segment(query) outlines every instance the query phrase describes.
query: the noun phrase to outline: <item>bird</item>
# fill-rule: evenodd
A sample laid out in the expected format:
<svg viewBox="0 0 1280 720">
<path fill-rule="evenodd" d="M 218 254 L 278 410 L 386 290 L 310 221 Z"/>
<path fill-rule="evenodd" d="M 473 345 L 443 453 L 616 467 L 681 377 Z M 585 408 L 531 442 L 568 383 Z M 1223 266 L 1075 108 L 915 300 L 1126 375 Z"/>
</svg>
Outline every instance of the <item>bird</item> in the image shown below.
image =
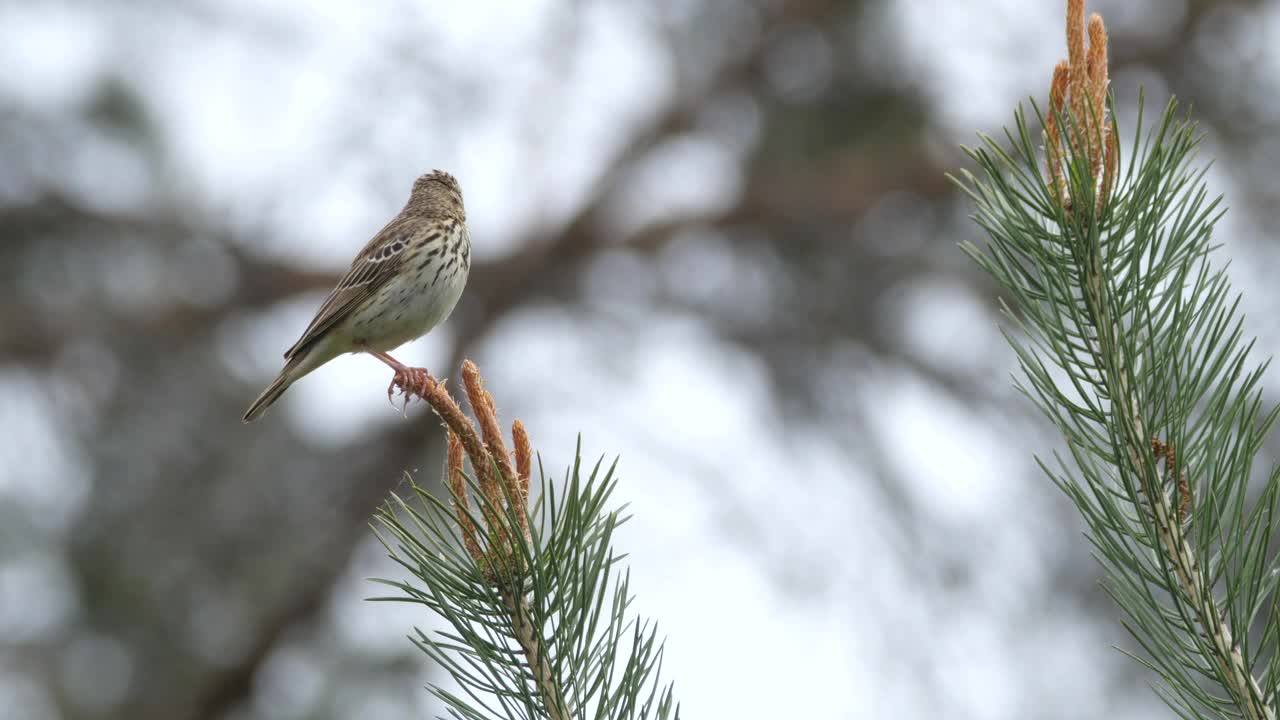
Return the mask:
<svg viewBox="0 0 1280 720">
<path fill-rule="evenodd" d="M 339 355 L 364 352 L 381 360 L 396 372 L 387 394 L 398 385 L 406 391 L 428 378 L 424 370 L 405 366 L 387 353 L 426 334 L 449 316 L 462 294 L 470 269 L 470 238 L 461 189 L 456 179 L 446 171 L 434 170 L 416 179 L 405 207 L 362 248 L 298 339 L 284 354 L 286 362 L 275 379 L 250 406 L 242 418 L 245 423 L 256 421 L 292 384 Z"/>
</svg>

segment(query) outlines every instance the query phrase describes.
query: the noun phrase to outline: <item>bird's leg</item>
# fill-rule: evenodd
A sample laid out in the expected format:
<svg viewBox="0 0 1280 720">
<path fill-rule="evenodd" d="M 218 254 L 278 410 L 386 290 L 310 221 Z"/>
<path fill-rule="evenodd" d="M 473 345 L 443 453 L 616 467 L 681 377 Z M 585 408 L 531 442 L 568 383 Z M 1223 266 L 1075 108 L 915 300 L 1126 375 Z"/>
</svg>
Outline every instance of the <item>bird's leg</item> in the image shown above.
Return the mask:
<svg viewBox="0 0 1280 720">
<path fill-rule="evenodd" d="M 369 350 L 367 352 L 382 361 L 394 370 L 395 374 L 387 390 L 388 397 L 391 401 L 395 390 L 398 386 L 405 393 L 405 405 L 406 409 L 411 394 L 425 395 L 430 377 L 429 373 L 423 368 L 415 368 L 404 365 L 385 352 Z"/>
<path fill-rule="evenodd" d="M 389 366 L 399 374 L 407 371 L 409 368 L 395 359 L 386 352 L 371 350 L 366 350 L 367 353 L 377 358 Z"/>
</svg>

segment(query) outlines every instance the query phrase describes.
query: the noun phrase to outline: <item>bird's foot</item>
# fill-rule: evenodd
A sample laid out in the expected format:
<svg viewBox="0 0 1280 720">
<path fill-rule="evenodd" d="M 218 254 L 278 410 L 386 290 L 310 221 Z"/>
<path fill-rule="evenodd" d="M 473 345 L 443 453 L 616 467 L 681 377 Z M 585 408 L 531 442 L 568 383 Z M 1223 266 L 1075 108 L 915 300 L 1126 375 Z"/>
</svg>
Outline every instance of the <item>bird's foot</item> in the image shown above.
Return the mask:
<svg viewBox="0 0 1280 720">
<path fill-rule="evenodd" d="M 402 411 L 407 412 L 407 405 L 413 396 L 424 397 L 426 393 L 434 382 L 426 369 L 404 366 L 397 368 L 387 391 L 389 401 L 394 405 L 394 394 L 398 389 L 404 396 Z"/>
<path fill-rule="evenodd" d="M 387 389 L 388 400 L 394 407 L 394 393 L 398 390 L 404 394 L 404 403 L 401 411 L 407 413 L 407 406 L 413 395 L 424 398 L 431 385 L 435 382 L 425 369 L 406 366 L 384 352 L 369 350 L 369 353 L 393 369 L 395 374 Z"/>
</svg>

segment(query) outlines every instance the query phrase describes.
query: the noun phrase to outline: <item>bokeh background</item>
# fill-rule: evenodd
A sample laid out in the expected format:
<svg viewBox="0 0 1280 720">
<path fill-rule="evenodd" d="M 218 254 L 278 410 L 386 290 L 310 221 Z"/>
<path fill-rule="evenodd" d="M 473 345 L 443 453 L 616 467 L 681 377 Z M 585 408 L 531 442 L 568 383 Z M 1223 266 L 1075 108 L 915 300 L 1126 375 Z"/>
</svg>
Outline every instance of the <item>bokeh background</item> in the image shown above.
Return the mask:
<svg viewBox="0 0 1280 720">
<path fill-rule="evenodd" d="M 1031 461 L 1058 442 L 1009 386 L 1014 364 L 997 331 L 996 292 L 955 247 L 977 233 L 944 173 L 966 165 L 957 145 L 1005 125 L 1020 98 L 1045 96 L 1053 63 L 1064 54 L 1062 3 L 1015 0 L 484 1 L 0 0 L 0 718 L 7 720 L 424 718 L 440 712 L 424 685 L 439 676 L 404 635 L 434 621 L 413 608 L 363 601 L 378 591 L 366 577 L 396 574 L 366 526 L 373 508 L 409 474 L 437 481 L 442 433 L 428 411 L 387 405 L 387 369 L 370 358 L 344 357 L 295 386 L 260 424 L 238 422 L 352 254 L 401 206 L 414 176 L 435 167 L 456 173 L 466 192 L 476 260 L 467 293 L 447 325 L 399 354 L 448 377 L 465 355 L 479 362 L 506 418 L 522 417 L 550 473 L 570 463 L 579 432 L 586 458 L 622 456 L 617 499 L 635 512 L 618 541 L 631 560 L 638 607 L 669 637 L 665 667 L 689 718 L 1169 718 L 1145 684 L 1151 678 L 1110 646 L 1133 647 L 1104 593 L 1075 513 Z M 1219 232 L 1263 357 L 1280 345 L 1274 284 L 1280 155 L 1280 4 L 1189 0 L 1094 1 L 1111 29 L 1114 91 L 1129 108 L 1141 85 L 1156 108 L 1172 94 L 1194 103 L 1215 168 L 1209 180 L 1233 208 Z"/>
</svg>

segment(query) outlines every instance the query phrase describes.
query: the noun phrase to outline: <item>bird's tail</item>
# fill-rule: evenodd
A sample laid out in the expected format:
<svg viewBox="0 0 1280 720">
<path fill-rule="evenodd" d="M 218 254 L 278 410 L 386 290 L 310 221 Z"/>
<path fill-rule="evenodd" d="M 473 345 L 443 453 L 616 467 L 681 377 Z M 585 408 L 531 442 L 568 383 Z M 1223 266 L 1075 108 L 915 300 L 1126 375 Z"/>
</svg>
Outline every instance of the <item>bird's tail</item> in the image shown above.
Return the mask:
<svg viewBox="0 0 1280 720">
<path fill-rule="evenodd" d="M 243 417 L 243 423 L 249 423 L 259 419 L 266 410 L 297 380 L 307 373 L 309 369 L 300 370 L 305 353 L 292 357 L 273 381 L 250 406 Z"/>
</svg>

